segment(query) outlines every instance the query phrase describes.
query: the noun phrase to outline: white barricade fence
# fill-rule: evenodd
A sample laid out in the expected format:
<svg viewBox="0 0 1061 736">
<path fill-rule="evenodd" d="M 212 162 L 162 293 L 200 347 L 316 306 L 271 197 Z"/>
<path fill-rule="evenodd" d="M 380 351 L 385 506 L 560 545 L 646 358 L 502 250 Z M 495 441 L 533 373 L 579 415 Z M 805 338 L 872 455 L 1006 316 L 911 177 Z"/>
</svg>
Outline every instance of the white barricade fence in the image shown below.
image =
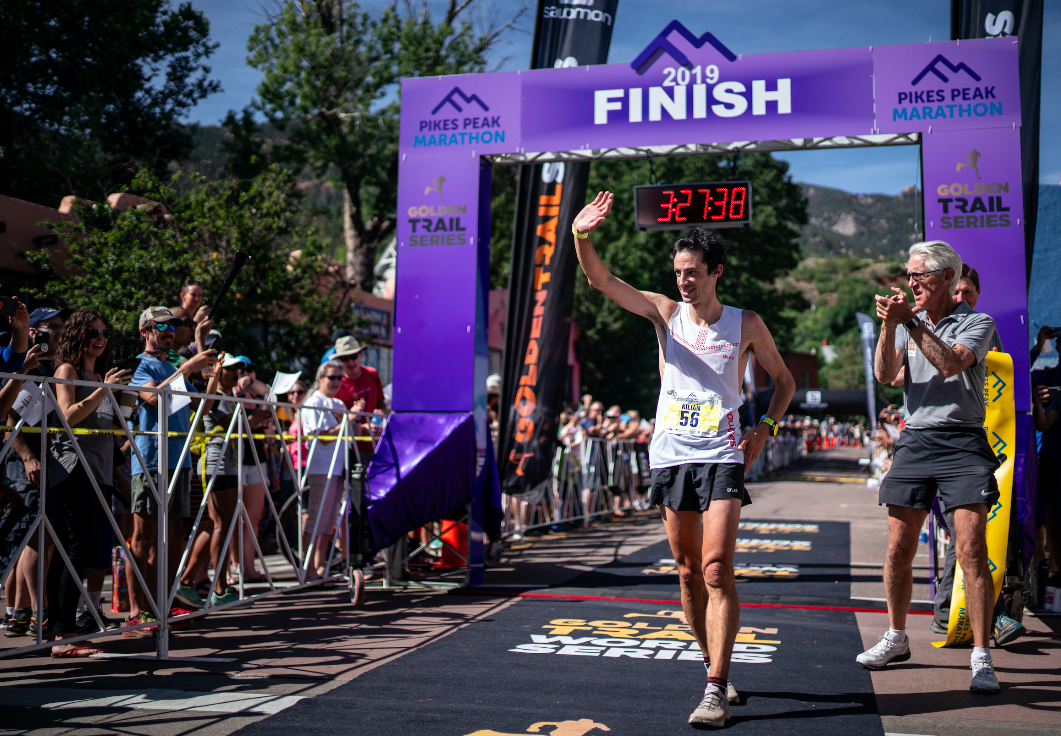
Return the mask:
<svg viewBox="0 0 1061 736">
<path fill-rule="evenodd" d="M 532 529 L 576 522 L 586 524 L 596 517 L 619 512 L 625 513 L 647 509 L 651 478 L 647 442 L 596 439 L 587 437 L 569 447 L 560 444 L 555 451 L 550 478 L 527 494 L 503 494 L 504 516 L 502 535 L 510 538 Z M 770 437 L 746 476 L 751 481 L 791 464 L 806 454 L 806 444 L 801 436 Z"/>
<path fill-rule="evenodd" d="M 103 434 L 127 440 L 141 467 L 149 467 L 135 441 L 135 436 L 153 436 L 157 449 L 158 483 L 149 472 L 143 475 L 157 509 L 157 576 L 149 582 L 136 562 L 127 565 L 146 604 L 142 609 L 155 619 L 105 631 L 107 635 L 156 626 L 156 658 L 169 659 L 169 625 L 282 593 L 344 579 L 351 585 L 351 597 L 363 590 L 361 549 L 351 549 L 349 516 L 361 511 L 367 483 L 358 443 L 377 442 L 385 427 L 386 417 L 297 405 L 273 400 L 204 394 L 194 392 L 0 373 L 0 380 L 21 382 L 23 389 L 33 394 L 15 425 L 2 428 L 7 437 L 0 451 L 0 466 L 6 465 L 17 437 L 40 447 L 39 506 L 29 525 L 9 546 L 0 585 L 15 585 L 15 569 L 28 546 L 38 551 L 54 549 L 85 600 L 91 600 L 82 579 L 85 570 L 76 570 L 63 539 L 50 516 L 48 466 L 50 438 L 65 435 L 92 485 L 84 491 L 94 495 L 126 560 L 135 560 L 103 489 L 113 486 L 113 478 L 95 478 L 78 438 Z M 208 473 L 205 443 L 197 443 L 202 457 L 193 457 L 196 438 L 220 444 L 218 456 L 230 466 L 235 459 L 235 504 L 224 530 L 224 541 L 209 585 L 212 593 L 230 572 L 231 548 L 238 549 L 237 600 L 213 606 L 208 592 L 202 610 L 171 615 L 180 579 L 186 570 L 203 517 L 213 498 L 232 488 L 218 489 L 220 461 Z M 247 469 L 254 468 L 258 479 L 268 480 L 267 459 L 260 455 L 257 441 L 280 441 L 281 473 L 294 480 L 294 493 L 279 510 L 268 488 L 264 492 L 265 509 L 275 525 L 278 547 L 287 564 L 270 570 L 244 497 Z M 61 384 L 104 390 L 116 421 L 114 430 L 73 428 L 59 409 L 54 387 Z M 180 469 L 190 459 L 193 473 L 202 473 L 203 497 L 186 539 L 170 539 L 171 506 L 180 474 L 169 467 Z M 315 517 L 305 519 L 310 495 L 310 474 L 305 471 L 321 452 L 329 454 L 328 475 L 341 477 L 341 496 L 334 517 L 324 515 L 330 504 L 318 503 Z M 130 430 L 117 395 L 157 396 L 158 429 L 152 431 Z M 36 554 L 35 575 L 29 578 L 36 622 L 43 622 L 48 554 Z M 250 540 L 264 573 L 267 591 L 256 594 L 249 593 L 245 577 L 255 558 L 244 559 L 244 533 L 251 533 Z M 186 402 L 184 396 L 192 402 L 192 432 L 170 432 L 172 401 Z M 32 644 L 0 649 L 0 657 L 16 656 L 54 645 L 37 625 Z M 304 434 L 302 418 L 309 412 L 332 412 L 332 428 Z M 100 630 L 62 639 L 64 645 L 103 636 L 106 623 L 91 603 L 87 608 Z M 329 545 L 321 577 L 311 565 L 320 539 L 331 539 L 337 529 L 340 537 Z M 200 429 L 207 405 L 228 420 L 209 435 Z M 277 413 L 279 407 L 299 416 L 292 434 L 286 434 Z M 287 444 L 293 441 L 306 452 L 305 462 L 293 463 Z M 182 448 L 176 461 L 170 463 L 168 438 L 180 437 Z M 168 570 L 173 546 L 183 550 L 175 570 Z M 297 542 L 292 546 L 284 529 L 294 524 Z M 337 552 L 344 557 L 340 571 L 332 571 Z M 54 622 L 59 601 L 48 600 Z M 138 396 L 132 416 L 147 402 Z M 273 432 L 252 427 L 271 424 Z M 302 461 L 302 450 L 294 454 Z"/>
</svg>

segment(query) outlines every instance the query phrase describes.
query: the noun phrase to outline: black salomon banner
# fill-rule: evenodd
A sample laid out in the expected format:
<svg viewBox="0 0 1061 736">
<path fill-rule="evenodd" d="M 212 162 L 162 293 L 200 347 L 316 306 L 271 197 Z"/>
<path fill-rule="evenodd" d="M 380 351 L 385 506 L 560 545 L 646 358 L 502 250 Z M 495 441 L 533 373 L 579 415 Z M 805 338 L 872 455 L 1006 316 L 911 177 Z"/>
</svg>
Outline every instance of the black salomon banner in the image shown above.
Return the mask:
<svg viewBox="0 0 1061 736">
<path fill-rule="evenodd" d="M 589 168 L 587 163 L 555 163 L 520 166 L 511 264 L 502 397 L 500 459 L 502 487 L 506 492 L 524 494 L 539 490 L 548 481 L 557 437 L 557 423 L 564 399 L 576 262 L 570 224 L 584 205 Z M 530 68 L 565 67 L 606 63 L 618 0 L 539 0 Z"/>
<path fill-rule="evenodd" d="M 1043 28 L 1043 0 L 951 0 L 951 39 L 973 39 L 1004 36 L 1018 37 L 1022 127 L 1021 134 L 1026 264 L 1026 277 L 1030 279 L 1033 257 L 1038 197 L 1042 38 Z"/>
</svg>

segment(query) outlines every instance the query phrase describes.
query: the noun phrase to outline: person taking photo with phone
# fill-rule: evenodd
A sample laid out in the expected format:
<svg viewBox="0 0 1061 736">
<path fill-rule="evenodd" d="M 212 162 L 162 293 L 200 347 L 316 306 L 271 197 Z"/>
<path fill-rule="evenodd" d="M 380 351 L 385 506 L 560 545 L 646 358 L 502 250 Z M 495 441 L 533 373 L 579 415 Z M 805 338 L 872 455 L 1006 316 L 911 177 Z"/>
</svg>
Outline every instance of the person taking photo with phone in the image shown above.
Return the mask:
<svg viewBox="0 0 1061 736">
<path fill-rule="evenodd" d="M 140 392 L 139 428 L 144 434 L 137 435 L 135 445 L 139 452 L 132 455 L 132 511 L 134 519 L 132 554 L 144 578 L 152 584 L 157 580 L 158 548 L 158 504 L 152 484 L 160 495 L 169 490 L 161 484 L 158 465 L 159 443 L 157 434 L 159 423 L 159 393 Z M 179 321 L 167 307 L 153 305 L 142 312 L 139 321 L 140 334 L 145 341 L 145 350 L 137 357 L 141 360 L 130 385 L 163 389 L 175 380 L 194 374 L 214 362 L 215 351 L 201 351 L 178 368 L 167 361 Z M 169 505 L 168 539 L 177 540 L 179 531 L 190 514 L 190 453 L 179 463 L 186 438 L 181 433 L 190 432 L 191 408 L 186 406 L 168 416 L 168 431 L 178 434 L 167 439 L 167 452 L 172 492 Z M 153 621 L 156 617 L 147 604 L 147 598 L 134 575 L 129 582 L 130 608 L 129 624 Z M 179 543 L 171 543 L 169 550 L 167 584 L 172 582 L 183 549 Z M 125 632 L 128 639 L 154 635 L 153 626 Z"/>
</svg>

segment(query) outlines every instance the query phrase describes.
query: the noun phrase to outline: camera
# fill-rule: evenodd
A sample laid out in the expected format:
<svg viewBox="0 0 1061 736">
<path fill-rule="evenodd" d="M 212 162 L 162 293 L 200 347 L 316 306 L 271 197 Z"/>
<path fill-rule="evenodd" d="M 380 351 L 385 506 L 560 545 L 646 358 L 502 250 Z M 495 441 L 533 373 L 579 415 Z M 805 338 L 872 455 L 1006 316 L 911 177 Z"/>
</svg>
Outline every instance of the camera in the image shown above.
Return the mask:
<svg viewBox="0 0 1061 736">
<path fill-rule="evenodd" d="M 17 297 L 5 296 L 0 296 L 0 316 L 14 316 L 17 312 L 18 305 L 19 303 Z"/>
<path fill-rule="evenodd" d="M 49 342 L 50 336 L 48 331 L 38 331 L 35 336 L 33 344 L 41 346 L 41 355 L 49 353 Z"/>
<path fill-rule="evenodd" d="M 224 344 L 221 334 L 215 330 L 211 330 L 207 336 L 203 340 L 202 350 L 216 350 L 219 355 L 224 349 Z"/>
</svg>

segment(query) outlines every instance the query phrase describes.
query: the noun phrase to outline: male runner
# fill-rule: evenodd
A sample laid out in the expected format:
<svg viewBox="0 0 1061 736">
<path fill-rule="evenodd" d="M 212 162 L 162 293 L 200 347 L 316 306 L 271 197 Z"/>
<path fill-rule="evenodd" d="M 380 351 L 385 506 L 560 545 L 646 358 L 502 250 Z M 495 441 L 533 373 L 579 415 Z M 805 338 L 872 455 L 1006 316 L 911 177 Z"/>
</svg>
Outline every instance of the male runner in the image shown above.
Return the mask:
<svg viewBox="0 0 1061 736">
<path fill-rule="evenodd" d="M 651 501 L 658 504 L 679 573 L 683 610 L 704 657 L 708 680 L 702 701 L 689 718 L 691 724 L 721 727 L 729 717 L 729 702 L 737 702 L 737 695 L 728 682 L 729 663 L 739 623 L 739 605 L 734 581 L 733 560 L 741 507 L 751 502 L 744 485 L 744 473 L 758 455 L 794 396 L 795 384 L 759 315 L 720 304 L 715 289 L 724 269 L 727 249 L 714 231 L 696 230 L 674 243 L 673 263 L 681 304 L 657 293 L 639 291 L 612 275 L 598 257 L 588 237 L 609 215 L 614 195 L 604 191 L 580 212 L 573 223 L 577 255 L 590 284 L 622 307 L 652 321 L 658 337 L 662 387 L 656 413 L 656 429 L 649 449 L 652 472 Z M 752 431 L 742 437 L 737 415 L 742 402 L 741 383 L 750 350 L 774 380 L 776 388 L 767 413 Z"/>
<path fill-rule="evenodd" d="M 992 693 L 1000 690 L 989 652 L 994 590 L 988 563 L 986 529 L 988 511 L 1000 497 L 994 473 L 999 464 L 983 426 L 986 416 L 984 396 L 986 357 L 995 336 L 995 323 L 988 315 L 972 311 L 965 302 L 955 302 L 952 295 L 963 265 L 960 256 L 944 241 L 919 242 L 911 247 L 906 273 L 916 304 L 911 307 L 904 292 L 894 286 L 892 296 L 876 296 L 876 314 L 883 322 L 875 359 L 875 376 L 882 383 L 892 382 L 901 367 L 905 367 L 904 397 L 908 415 L 906 427 L 895 444 L 892 466 L 880 485 L 879 502 L 888 506 L 888 545 L 884 576 L 890 627 L 877 644 L 856 658 L 868 669 L 882 669 L 889 663 L 909 660 L 910 646 L 904 629 L 912 592 L 912 565 L 921 528 L 938 492 L 944 510 L 952 514 L 957 556 L 964 574 L 965 601 L 973 638 L 971 691 Z"/>
</svg>

